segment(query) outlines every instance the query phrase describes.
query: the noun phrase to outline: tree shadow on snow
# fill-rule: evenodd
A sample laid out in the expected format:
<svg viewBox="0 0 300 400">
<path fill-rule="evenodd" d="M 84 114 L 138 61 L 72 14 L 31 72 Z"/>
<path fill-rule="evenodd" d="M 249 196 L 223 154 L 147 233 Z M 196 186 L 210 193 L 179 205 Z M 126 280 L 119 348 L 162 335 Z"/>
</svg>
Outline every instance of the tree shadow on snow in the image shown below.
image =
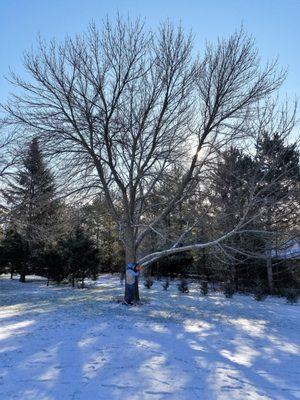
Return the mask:
<svg viewBox="0 0 300 400">
<path fill-rule="evenodd" d="M 231 400 L 265 398 L 293 400 L 299 398 L 298 381 L 299 375 L 296 364 L 298 354 L 296 318 L 284 318 L 284 305 L 258 304 L 245 296 L 237 296 L 229 301 L 217 293 L 204 299 L 194 292 L 187 296 L 180 295 L 175 291 L 162 292 L 160 287 L 142 293 L 150 304 L 140 307 L 128 307 L 110 302 L 111 297 L 120 295 L 117 280 L 113 280 L 100 290 L 94 289 L 84 291 L 42 286 L 39 282 L 33 282 L 17 293 L 14 284 L 4 283 L 5 300 L 0 307 L 0 398 L 25 400 L 106 399 L 134 400 L 139 399 L 226 399 Z"/>
</svg>

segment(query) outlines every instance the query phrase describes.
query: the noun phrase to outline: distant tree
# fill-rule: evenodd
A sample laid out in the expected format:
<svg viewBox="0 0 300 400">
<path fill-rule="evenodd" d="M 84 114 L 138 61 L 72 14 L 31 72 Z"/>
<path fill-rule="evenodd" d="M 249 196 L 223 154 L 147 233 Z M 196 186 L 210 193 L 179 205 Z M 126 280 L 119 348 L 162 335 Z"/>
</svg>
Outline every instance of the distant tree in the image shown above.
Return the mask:
<svg viewBox="0 0 300 400">
<path fill-rule="evenodd" d="M 52 246 L 45 249 L 41 255 L 39 259 L 42 266 L 42 271 L 41 275 L 47 276 L 47 285 L 49 285 L 49 282 L 52 281 L 59 283 L 68 278 L 69 273 L 68 266 L 68 261 L 66 252 L 64 247 L 58 243 L 58 244 Z"/>
<path fill-rule="evenodd" d="M 242 150 L 231 145 L 227 150 L 219 154 L 216 165 L 211 174 L 209 201 L 211 205 L 212 218 L 208 221 L 213 229 L 220 234 L 224 234 L 229 229 L 233 229 L 242 218 L 249 203 L 251 192 L 255 187 L 257 171 L 257 166 L 253 158 Z M 257 211 L 256 207 L 253 207 L 248 217 L 249 221 L 246 228 L 246 232 L 241 232 L 225 240 L 213 254 L 214 262 L 219 265 L 218 270 L 218 278 L 226 282 L 229 278 L 238 290 L 238 268 L 243 262 L 248 261 L 250 253 L 257 245 L 257 240 L 254 244 L 250 230 L 253 226 L 253 221 L 251 221 L 251 214 L 255 215 Z"/>
<path fill-rule="evenodd" d="M 258 224 L 262 229 L 260 236 L 264 242 L 264 248 L 266 259 L 268 282 L 269 289 L 272 293 L 274 289 L 274 283 L 272 263 L 272 253 L 286 245 L 288 241 L 292 239 L 299 221 L 300 200 L 299 196 L 300 174 L 299 152 L 297 148 L 297 143 L 287 143 L 286 132 L 277 131 L 273 132 L 265 131 L 257 142 L 257 162 L 259 165 L 259 181 L 260 191 L 262 195 L 259 202 L 261 211 Z"/>
<path fill-rule="evenodd" d="M 1 260 L 0 269 L 3 272 L 9 270 L 12 279 L 14 273 L 21 274 L 24 269 L 28 259 L 28 247 L 25 238 L 13 229 L 8 229 L 5 233 L 3 240 L 2 239 L 0 248 L 1 256 Z"/>
<path fill-rule="evenodd" d="M 96 279 L 98 274 L 99 258 L 98 251 L 94 242 L 84 233 L 83 228 L 77 227 L 74 233 L 60 243 L 67 265 L 69 277 L 74 288 L 76 282 L 81 282 L 81 286 L 84 287 L 84 279 L 89 278 Z"/>
<path fill-rule="evenodd" d="M 295 229 L 299 221 L 299 185 L 300 181 L 299 156 L 296 143 L 288 144 L 287 140 L 288 124 L 283 124 L 284 133 L 277 132 L 273 133 L 263 130 L 258 137 L 255 148 L 248 155 L 236 148 L 232 147 L 220 155 L 217 168 L 213 171 L 210 202 L 213 206 L 213 214 L 212 227 L 221 233 L 236 225 L 249 205 L 249 200 L 252 195 L 255 199 L 248 214 L 248 222 L 241 231 L 222 242 L 219 247 L 219 251 L 215 252 L 215 258 L 223 263 L 223 270 L 225 275 L 230 275 L 232 280 L 236 281 L 237 268 L 243 263 L 254 261 L 261 265 L 266 262 L 268 284 L 270 293 L 274 290 L 274 284 L 271 252 L 285 245 L 295 234 Z"/>
<path fill-rule="evenodd" d="M 27 250 L 29 257 L 27 261 L 23 266 L 20 277 L 20 281 L 24 282 L 26 274 L 32 269 L 30 263 L 31 257 L 36 250 L 44 246 L 45 242 L 50 240 L 54 225 L 56 207 L 54 178 L 47 167 L 37 139 L 33 139 L 30 143 L 26 152 L 23 157 L 21 166 L 14 179 L 11 180 L 4 194 L 5 199 L 8 205 L 11 224 L 18 233 L 26 240 Z"/>
<path fill-rule="evenodd" d="M 118 234 L 117 226 L 114 220 L 111 216 L 104 200 L 104 199 L 99 196 L 95 201 L 82 207 L 81 217 L 80 221 L 85 231 L 94 241 L 98 250 L 101 255 L 101 259 L 100 270 L 107 272 L 122 272 L 124 268 L 124 252 Z"/>
</svg>

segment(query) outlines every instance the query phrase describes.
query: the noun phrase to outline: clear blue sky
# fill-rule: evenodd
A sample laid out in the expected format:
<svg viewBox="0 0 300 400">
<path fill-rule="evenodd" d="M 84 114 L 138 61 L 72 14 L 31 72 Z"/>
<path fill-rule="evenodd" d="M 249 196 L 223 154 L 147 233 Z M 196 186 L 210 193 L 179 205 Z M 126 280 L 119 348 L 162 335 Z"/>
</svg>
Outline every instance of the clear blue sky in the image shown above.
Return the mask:
<svg viewBox="0 0 300 400">
<path fill-rule="evenodd" d="M 292 97 L 300 95 L 300 0 L 107 0 L 0 0 L 0 102 L 4 102 L 12 88 L 5 80 L 3 76 L 8 74 L 9 68 L 22 75 L 22 53 L 34 46 L 39 33 L 46 38 L 62 38 L 67 34 L 73 34 L 85 30 L 90 20 L 99 21 L 107 15 L 113 17 L 117 11 L 124 15 L 145 17 L 148 24 L 153 27 L 166 18 L 176 22 L 181 22 L 188 30 L 192 29 L 195 35 L 197 48 L 201 51 L 206 39 L 214 40 L 219 36 L 227 36 L 243 23 L 245 29 L 255 37 L 262 56 L 264 60 L 279 56 L 280 65 L 289 69 L 289 74 L 287 80 L 282 89 L 282 93 Z"/>
</svg>

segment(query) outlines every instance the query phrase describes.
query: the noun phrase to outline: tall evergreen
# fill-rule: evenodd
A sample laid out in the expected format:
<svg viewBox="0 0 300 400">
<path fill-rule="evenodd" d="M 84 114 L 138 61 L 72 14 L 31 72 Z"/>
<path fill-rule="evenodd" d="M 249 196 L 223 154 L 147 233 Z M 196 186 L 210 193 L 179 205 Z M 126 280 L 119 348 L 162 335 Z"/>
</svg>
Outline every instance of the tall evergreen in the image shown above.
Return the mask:
<svg viewBox="0 0 300 400">
<path fill-rule="evenodd" d="M 242 218 L 248 204 L 254 182 L 257 167 L 252 157 L 235 147 L 232 146 L 219 155 L 218 161 L 212 177 L 211 194 L 210 200 L 213 210 L 214 220 L 211 221 L 212 227 L 222 234 L 234 229 Z M 248 257 L 253 249 L 257 245 L 249 233 L 239 233 L 228 238 L 223 244 L 226 251 L 216 254 L 216 262 L 221 259 L 223 267 L 217 272 L 222 279 L 230 279 L 235 285 L 237 290 L 242 277 L 240 272 L 245 268 L 245 261 L 248 265 Z M 246 229 L 254 228 L 248 223 Z M 254 213 L 256 210 L 250 210 Z M 249 216 L 251 211 L 248 211 Z"/>
<path fill-rule="evenodd" d="M 11 183 L 5 194 L 6 199 L 11 212 L 11 224 L 17 232 L 23 236 L 26 241 L 28 253 L 29 257 L 21 272 L 20 280 L 24 283 L 26 274 L 32 271 L 31 259 L 36 249 L 43 247 L 45 243 L 49 238 L 50 232 L 53 226 L 53 221 L 56 207 L 54 179 L 45 161 L 37 139 L 33 139 L 30 143 L 23 157 L 20 169 Z"/>
<path fill-rule="evenodd" d="M 299 153 L 297 149 L 296 143 L 288 144 L 285 139 L 281 134 L 276 132 L 272 134 L 265 131 L 263 136 L 257 141 L 257 159 L 260 169 L 259 185 L 261 193 L 260 206 L 262 211 L 260 221 L 261 226 L 266 233 L 264 237 L 269 290 L 272 292 L 274 288 L 271 250 L 275 250 L 285 245 L 292 235 L 293 226 L 296 227 L 299 222 L 299 194 L 300 174 Z"/>
</svg>

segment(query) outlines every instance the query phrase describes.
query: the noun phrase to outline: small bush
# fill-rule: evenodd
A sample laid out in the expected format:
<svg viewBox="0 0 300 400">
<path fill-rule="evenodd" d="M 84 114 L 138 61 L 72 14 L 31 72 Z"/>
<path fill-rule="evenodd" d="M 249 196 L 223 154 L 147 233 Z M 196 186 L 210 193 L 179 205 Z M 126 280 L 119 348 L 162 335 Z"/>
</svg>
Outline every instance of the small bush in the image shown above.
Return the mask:
<svg viewBox="0 0 300 400">
<path fill-rule="evenodd" d="M 168 290 L 169 286 L 170 286 L 169 279 L 166 279 L 162 284 L 162 286 L 164 290 Z"/>
<path fill-rule="evenodd" d="M 267 297 L 265 288 L 261 280 L 258 279 L 256 282 L 254 289 L 254 299 L 257 301 L 262 301 Z"/>
<path fill-rule="evenodd" d="M 202 295 L 206 296 L 208 293 L 208 282 L 206 281 L 202 281 L 201 283 L 200 290 Z"/>
<path fill-rule="evenodd" d="M 187 293 L 189 292 L 188 283 L 186 280 L 187 279 L 181 279 L 180 283 L 177 286 L 179 291 L 183 293 Z"/>
<path fill-rule="evenodd" d="M 148 289 L 152 289 L 150 288 L 152 287 L 154 282 L 152 277 L 150 276 L 146 277 L 146 278 L 144 282 L 144 286 Z"/>
<path fill-rule="evenodd" d="M 229 282 L 225 284 L 224 289 L 224 293 L 226 298 L 232 298 L 235 291 L 233 286 L 232 283 Z"/>
<path fill-rule="evenodd" d="M 294 304 L 298 302 L 298 294 L 296 290 L 294 289 L 287 289 L 286 292 L 285 296 L 288 304 Z"/>
</svg>

